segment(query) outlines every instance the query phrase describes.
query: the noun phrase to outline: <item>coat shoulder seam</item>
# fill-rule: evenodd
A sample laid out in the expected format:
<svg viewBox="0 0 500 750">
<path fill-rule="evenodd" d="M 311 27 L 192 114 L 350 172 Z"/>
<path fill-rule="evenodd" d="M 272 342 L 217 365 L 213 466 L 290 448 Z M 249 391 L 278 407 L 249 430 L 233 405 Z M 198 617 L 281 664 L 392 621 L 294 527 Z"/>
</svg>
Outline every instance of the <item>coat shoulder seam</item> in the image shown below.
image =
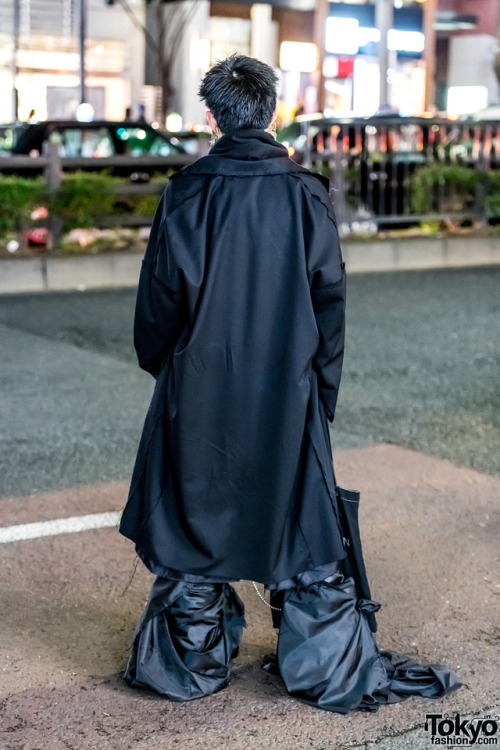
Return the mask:
<svg viewBox="0 0 500 750">
<path fill-rule="evenodd" d="M 309 196 L 322 205 L 326 211 L 328 217 L 332 222 L 337 229 L 337 222 L 335 217 L 333 213 L 333 207 L 330 200 L 328 195 L 328 201 L 325 201 L 310 188 L 307 184 L 307 177 L 310 175 L 306 175 L 306 180 L 303 180 L 303 175 L 296 173 L 291 173 L 293 177 L 294 177 L 300 180 L 304 188 L 307 192 Z"/>
<path fill-rule="evenodd" d="M 201 186 L 181 198 L 180 197 L 175 200 L 175 195 L 169 196 L 165 193 L 163 199 L 164 204 L 163 209 L 162 221 L 161 226 L 163 229 L 168 217 L 189 200 L 197 196 L 201 192 L 203 191 L 206 185 L 206 178 Z"/>
</svg>

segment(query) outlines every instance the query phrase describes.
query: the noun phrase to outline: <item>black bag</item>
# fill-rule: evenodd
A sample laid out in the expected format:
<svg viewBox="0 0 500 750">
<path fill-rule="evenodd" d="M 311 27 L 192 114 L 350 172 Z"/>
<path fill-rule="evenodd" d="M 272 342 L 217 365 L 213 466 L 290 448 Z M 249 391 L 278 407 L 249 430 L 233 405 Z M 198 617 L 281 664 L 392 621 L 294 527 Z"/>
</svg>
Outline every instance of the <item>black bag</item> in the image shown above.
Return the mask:
<svg viewBox="0 0 500 750">
<path fill-rule="evenodd" d="M 358 599 L 371 601 L 371 595 L 363 557 L 358 518 L 360 493 L 356 491 L 344 489 L 336 485 L 336 492 L 339 520 L 345 553 L 344 566 L 346 575 L 353 578 Z M 377 626 L 374 611 L 365 611 L 371 632 L 377 632 Z"/>
</svg>

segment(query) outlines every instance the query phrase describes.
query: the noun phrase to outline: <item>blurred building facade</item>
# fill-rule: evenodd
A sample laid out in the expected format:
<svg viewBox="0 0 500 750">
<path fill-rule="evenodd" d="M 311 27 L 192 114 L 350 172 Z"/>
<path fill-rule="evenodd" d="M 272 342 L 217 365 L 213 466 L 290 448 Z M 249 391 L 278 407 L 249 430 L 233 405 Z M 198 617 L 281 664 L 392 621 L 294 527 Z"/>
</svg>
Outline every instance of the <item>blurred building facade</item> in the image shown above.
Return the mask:
<svg viewBox="0 0 500 750">
<path fill-rule="evenodd" d="M 26 121 L 33 109 L 37 119 L 60 117 L 73 117 L 80 102 L 80 65 L 79 44 L 80 0 L 0 0 L 0 122 L 13 119 L 12 90 L 12 78 L 18 93 L 18 118 Z M 122 119 L 128 106 L 139 108 L 144 80 L 144 34 L 121 8 L 105 4 L 105 0 L 86 0 L 86 20 L 85 63 L 86 100 L 92 104 L 97 118 Z M 127 0 L 139 19 L 144 16 L 143 0 Z M 18 16 L 16 25 L 16 7 Z"/>
<path fill-rule="evenodd" d="M 498 78 L 495 73 L 500 17 L 500 0 L 287 0 L 274 0 L 267 4 L 256 4 L 248 0 L 194 0 L 198 11 L 184 28 L 183 41 L 175 66 L 172 107 L 183 115 L 185 121 L 201 122 L 204 115 L 196 94 L 200 77 L 215 61 L 235 52 L 257 56 L 276 68 L 281 78 L 281 114 L 285 123 L 297 112 L 312 113 L 320 109 L 328 115 L 357 114 L 368 115 L 378 110 L 410 115 L 447 110 L 454 114 L 465 114 L 500 101 Z M 322 62 L 321 76 L 311 68 L 309 55 L 313 44 Z M 388 48 L 385 56 L 380 54 L 384 37 Z M 151 72 L 146 74 L 148 83 L 156 82 Z"/>
<path fill-rule="evenodd" d="M 184 123 L 203 123 L 204 111 L 197 94 L 200 78 L 215 61 L 235 52 L 256 56 L 275 67 L 281 78 L 281 117 L 286 123 L 298 112 L 311 113 L 320 109 L 329 115 L 354 113 L 367 116 L 379 109 L 407 115 L 446 109 L 459 115 L 500 101 L 495 62 L 498 52 L 500 0 L 274 0 L 266 5 L 245 0 L 186 0 L 179 2 L 129 0 L 0 0 L 0 122 L 13 118 L 12 81 L 17 82 L 19 119 L 26 120 L 34 109 L 36 118 L 73 116 L 80 101 L 79 4 L 85 2 L 87 23 L 85 45 L 85 98 L 94 106 L 95 116 L 117 119 L 144 112 L 147 119 L 161 122 L 170 111 L 180 113 Z M 18 8 L 17 35 L 14 9 Z M 316 65 L 319 50 L 321 70 Z"/>
<path fill-rule="evenodd" d="M 498 78 L 495 72 L 495 62 L 498 56 L 500 21 L 500 0 L 439 0 L 439 13 L 437 19 L 437 78 L 438 86 L 437 95 L 446 108 L 457 113 L 463 113 L 491 105 L 500 103 L 500 91 Z M 450 20 L 455 20 L 455 27 L 450 31 L 447 27 Z M 444 89 L 444 81 L 446 81 L 446 93 Z"/>
</svg>

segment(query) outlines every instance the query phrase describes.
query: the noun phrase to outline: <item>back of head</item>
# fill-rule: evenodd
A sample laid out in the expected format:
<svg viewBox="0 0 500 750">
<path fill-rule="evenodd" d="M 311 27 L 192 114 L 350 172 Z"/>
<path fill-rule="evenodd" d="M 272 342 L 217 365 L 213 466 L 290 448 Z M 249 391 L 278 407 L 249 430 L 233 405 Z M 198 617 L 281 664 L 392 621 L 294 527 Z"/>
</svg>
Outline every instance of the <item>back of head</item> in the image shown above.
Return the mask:
<svg viewBox="0 0 500 750">
<path fill-rule="evenodd" d="M 276 107 L 277 93 L 277 77 L 271 67 L 257 59 L 239 55 L 232 55 L 211 68 L 204 77 L 199 90 L 199 95 L 213 114 L 221 131 L 226 134 L 239 129 L 266 129 L 271 122 Z"/>
</svg>

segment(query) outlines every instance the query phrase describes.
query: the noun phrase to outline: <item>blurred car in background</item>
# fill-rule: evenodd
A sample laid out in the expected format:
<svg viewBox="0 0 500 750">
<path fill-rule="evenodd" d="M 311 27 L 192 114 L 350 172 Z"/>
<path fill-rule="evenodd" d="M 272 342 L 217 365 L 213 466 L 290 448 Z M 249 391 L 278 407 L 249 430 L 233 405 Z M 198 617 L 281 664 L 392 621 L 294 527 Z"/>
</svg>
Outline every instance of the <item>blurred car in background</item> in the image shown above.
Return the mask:
<svg viewBox="0 0 500 750">
<path fill-rule="evenodd" d="M 165 131 L 158 131 L 165 134 L 170 138 L 175 139 L 175 142 L 180 142 L 181 146 L 184 148 L 185 152 L 198 158 L 207 154 L 211 146 L 210 144 L 212 136 L 211 131 L 204 129 L 199 129 L 195 130 L 189 130 L 173 132 Z"/>
<path fill-rule="evenodd" d="M 161 170 L 165 158 L 165 170 L 176 162 L 179 167 L 193 159 L 193 147 L 188 134 L 169 133 L 155 128 L 145 121 L 113 121 L 97 120 L 89 122 L 81 122 L 74 120 L 48 120 L 42 122 L 0 125 L 0 171 L 7 173 L 16 173 L 16 168 L 1 159 L 16 156 L 41 156 L 44 152 L 44 144 L 49 143 L 55 144 L 64 168 L 94 171 L 109 169 L 115 176 L 129 176 L 137 170 L 134 159 L 140 160 L 140 171 L 145 177 Z M 22 175 L 40 174 L 43 167 L 34 163 L 22 168 Z"/>
<path fill-rule="evenodd" d="M 479 121 L 484 122 L 500 122 L 500 103 L 491 104 L 487 107 L 476 112 L 469 114 L 461 116 L 461 120 L 477 122 Z"/>
</svg>

